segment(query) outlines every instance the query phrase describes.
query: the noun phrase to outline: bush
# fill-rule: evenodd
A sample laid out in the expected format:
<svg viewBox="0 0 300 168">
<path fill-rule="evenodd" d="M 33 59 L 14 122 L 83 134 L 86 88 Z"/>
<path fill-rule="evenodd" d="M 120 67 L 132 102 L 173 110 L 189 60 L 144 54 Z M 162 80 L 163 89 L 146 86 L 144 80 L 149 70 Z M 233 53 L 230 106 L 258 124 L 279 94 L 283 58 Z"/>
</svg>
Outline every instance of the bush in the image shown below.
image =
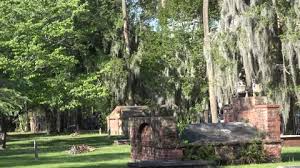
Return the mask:
<svg viewBox="0 0 300 168">
<path fill-rule="evenodd" d="M 241 147 L 240 156 L 240 162 L 243 163 L 249 164 L 254 163 L 260 163 L 265 161 L 266 159 L 264 152 L 262 143 L 253 143 L 246 145 L 242 148 Z"/>
<path fill-rule="evenodd" d="M 215 150 L 214 146 L 210 145 L 205 145 L 197 146 L 189 145 L 184 148 L 184 160 L 202 160 L 215 161 L 219 159 L 216 157 Z"/>
<path fill-rule="evenodd" d="M 221 165 L 232 164 L 241 164 L 260 163 L 265 161 L 266 159 L 264 152 L 262 143 L 260 142 L 255 141 L 251 143 L 244 143 L 230 144 L 228 145 L 224 144 L 210 145 L 212 144 L 195 145 L 189 144 L 185 146 L 184 151 L 184 160 L 203 160 L 214 161 L 219 164 Z"/>
</svg>

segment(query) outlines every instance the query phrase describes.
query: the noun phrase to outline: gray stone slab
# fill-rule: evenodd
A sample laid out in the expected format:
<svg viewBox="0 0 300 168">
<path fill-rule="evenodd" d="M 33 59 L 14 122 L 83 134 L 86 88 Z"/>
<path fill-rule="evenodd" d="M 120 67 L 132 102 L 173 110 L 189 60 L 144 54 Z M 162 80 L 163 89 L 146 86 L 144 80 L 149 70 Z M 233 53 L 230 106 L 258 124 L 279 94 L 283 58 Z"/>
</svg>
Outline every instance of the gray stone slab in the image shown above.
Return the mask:
<svg viewBox="0 0 300 168">
<path fill-rule="evenodd" d="M 246 123 L 238 122 L 234 122 L 236 123 L 228 123 L 208 124 L 204 123 L 198 124 L 193 124 L 188 126 L 183 132 L 181 139 L 185 141 L 188 141 L 188 143 L 196 144 L 211 143 L 217 143 L 242 142 L 246 142 L 255 140 L 260 139 L 260 133 L 254 128 L 248 124 Z"/>
</svg>

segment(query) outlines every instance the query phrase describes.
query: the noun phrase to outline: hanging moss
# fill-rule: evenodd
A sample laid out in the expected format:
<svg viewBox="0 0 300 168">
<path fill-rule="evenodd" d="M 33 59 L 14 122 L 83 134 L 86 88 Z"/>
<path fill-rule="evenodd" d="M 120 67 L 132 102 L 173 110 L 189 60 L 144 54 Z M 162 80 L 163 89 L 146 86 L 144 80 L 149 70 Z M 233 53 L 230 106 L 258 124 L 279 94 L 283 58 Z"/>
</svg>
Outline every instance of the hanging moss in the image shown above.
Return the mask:
<svg viewBox="0 0 300 168">
<path fill-rule="evenodd" d="M 298 1 L 292 1 L 288 4 L 290 5 L 289 16 L 279 19 L 282 14 L 278 11 L 283 11 L 282 2 L 262 0 L 244 0 L 238 1 L 224 0 L 221 4 L 221 17 L 218 31 L 212 34 L 212 55 L 215 60 L 216 92 L 218 96 L 219 104 L 226 104 L 231 102 L 232 95 L 236 94 L 236 86 L 239 81 L 244 80 L 247 88 L 251 88 L 254 82 L 262 84 L 264 93 L 269 97 L 270 102 L 277 103 L 282 105 L 283 117 L 286 124 L 289 117 L 288 113 L 290 109 L 290 96 L 295 95 L 300 101 L 300 95 L 295 88 L 299 86 L 300 62 L 300 40 L 298 34 L 300 27 L 300 10 Z M 279 24 L 285 25 L 282 29 Z M 281 31 L 285 32 L 282 35 Z M 284 7 L 287 7 L 285 3 Z"/>
</svg>

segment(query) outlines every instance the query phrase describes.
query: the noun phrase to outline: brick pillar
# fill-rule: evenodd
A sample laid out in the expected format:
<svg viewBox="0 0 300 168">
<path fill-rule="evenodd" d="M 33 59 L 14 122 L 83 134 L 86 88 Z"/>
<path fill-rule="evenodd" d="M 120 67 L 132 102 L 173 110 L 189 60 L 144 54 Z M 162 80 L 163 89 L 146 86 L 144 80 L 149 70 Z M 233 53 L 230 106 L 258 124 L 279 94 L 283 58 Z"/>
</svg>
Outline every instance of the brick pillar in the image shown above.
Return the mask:
<svg viewBox="0 0 300 168">
<path fill-rule="evenodd" d="M 272 105 L 266 104 L 266 97 L 248 97 L 246 98 L 241 98 L 235 99 L 233 105 L 229 108 L 224 110 L 224 118 L 225 122 L 247 122 L 254 127 L 255 127 L 261 132 L 265 133 L 265 138 L 263 139 L 264 149 L 268 159 L 273 160 L 281 160 L 281 144 L 280 133 L 281 135 L 280 128 L 281 123 L 280 114 L 280 105 Z"/>
<path fill-rule="evenodd" d="M 262 131 L 266 132 L 266 136 L 264 140 L 264 149 L 266 153 L 269 158 L 268 159 L 277 161 L 281 160 L 281 150 L 282 148 L 280 136 L 281 133 L 280 130 L 281 121 L 280 116 L 280 106 L 278 105 L 257 105 L 256 107 L 256 111 L 262 113 L 263 113 L 264 118 L 263 123 L 261 127 L 263 128 Z"/>
<path fill-rule="evenodd" d="M 233 110 L 231 106 L 227 106 L 223 108 L 224 120 L 225 123 L 232 122 L 236 121 L 235 115 L 232 110 Z"/>
</svg>

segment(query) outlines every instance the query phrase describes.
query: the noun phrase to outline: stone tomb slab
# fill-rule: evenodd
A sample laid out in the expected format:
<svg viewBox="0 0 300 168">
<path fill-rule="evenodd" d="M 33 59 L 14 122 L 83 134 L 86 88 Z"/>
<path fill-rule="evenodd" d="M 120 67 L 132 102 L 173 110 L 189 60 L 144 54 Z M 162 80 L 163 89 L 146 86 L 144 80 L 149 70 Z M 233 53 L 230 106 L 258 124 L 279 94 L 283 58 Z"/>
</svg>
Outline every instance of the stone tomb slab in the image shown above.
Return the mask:
<svg viewBox="0 0 300 168">
<path fill-rule="evenodd" d="M 246 142 L 250 142 L 254 140 L 261 140 L 261 138 L 257 129 L 246 123 L 240 122 L 233 122 L 231 123 L 227 123 L 209 124 L 205 123 L 197 124 L 192 124 L 187 127 L 183 132 L 182 136 L 182 140 L 187 140 L 189 143 L 194 144 L 200 144 L 200 145 L 204 144 L 223 143 Z"/>
</svg>

